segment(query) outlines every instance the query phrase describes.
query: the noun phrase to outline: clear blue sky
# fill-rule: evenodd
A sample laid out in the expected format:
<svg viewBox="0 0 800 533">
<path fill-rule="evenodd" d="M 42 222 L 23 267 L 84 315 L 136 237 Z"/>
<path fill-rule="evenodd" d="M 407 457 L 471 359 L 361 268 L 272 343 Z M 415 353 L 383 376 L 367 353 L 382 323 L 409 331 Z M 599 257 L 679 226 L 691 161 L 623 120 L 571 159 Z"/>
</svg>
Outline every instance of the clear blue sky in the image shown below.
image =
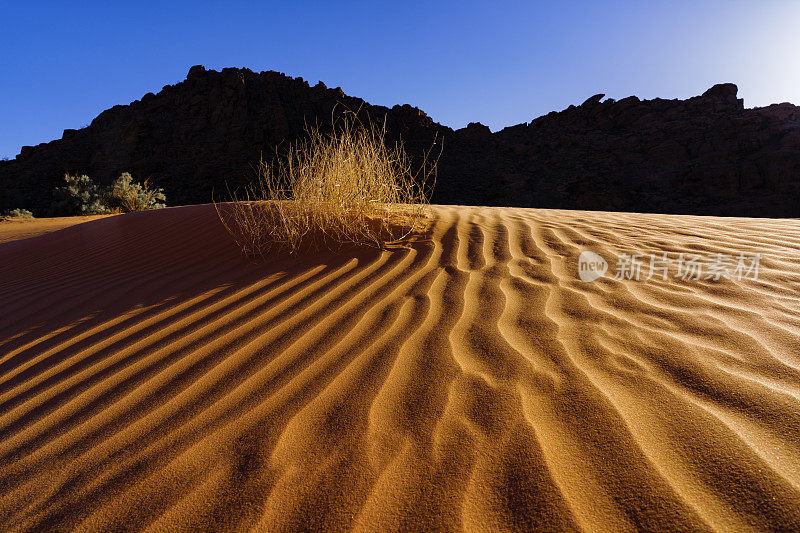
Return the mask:
<svg viewBox="0 0 800 533">
<path fill-rule="evenodd" d="M 21 147 L 60 138 L 63 129 L 84 127 L 103 109 L 136 100 L 146 93 L 183 80 L 190 66 L 198 63 L 214 69 L 231 66 L 280 71 L 316 83 L 317 79 L 375 104 L 411 103 L 425 110 L 434 120 L 455 128 L 477 120 L 496 130 L 574 104 L 599 91 L 617 99 L 626 96 L 680 98 L 698 95 L 716 82 L 736 82 L 748 108 L 786 100 L 800 105 L 800 2 L 793 0 L 678 0 L 519 2 L 459 2 L 262 2 L 109 2 L 5 3 L 0 14 L 0 157 L 14 157 Z"/>
</svg>

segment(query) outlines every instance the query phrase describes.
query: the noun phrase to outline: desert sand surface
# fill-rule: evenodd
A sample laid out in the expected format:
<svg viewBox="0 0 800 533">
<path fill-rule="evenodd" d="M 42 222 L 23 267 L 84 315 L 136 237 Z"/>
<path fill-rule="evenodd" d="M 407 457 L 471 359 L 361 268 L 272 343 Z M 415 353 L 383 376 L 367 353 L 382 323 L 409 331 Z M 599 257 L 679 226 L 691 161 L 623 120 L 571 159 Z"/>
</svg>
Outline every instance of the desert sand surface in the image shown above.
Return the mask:
<svg viewBox="0 0 800 533">
<path fill-rule="evenodd" d="M 729 531 L 800 530 L 800 221 L 745 219 L 523 209 L 434 206 L 431 235 L 410 245 L 340 254 L 315 254 L 253 263 L 242 257 L 210 206 L 190 206 L 104 218 L 0 246 L 0 528 L 5 531 L 110 530 L 531 531 Z M 588 249 L 610 261 L 621 253 L 762 253 L 758 279 L 615 279 L 612 271 L 590 284 L 578 279 L 577 260 Z"/>
<path fill-rule="evenodd" d="M 0 243 L 32 237 L 48 233 L 93 220 L 112 215 L 88 215 L 86 216 L 43 218 L 20 219 L 18 218 L 4 218 L 0 219 Z"/>
</svg>

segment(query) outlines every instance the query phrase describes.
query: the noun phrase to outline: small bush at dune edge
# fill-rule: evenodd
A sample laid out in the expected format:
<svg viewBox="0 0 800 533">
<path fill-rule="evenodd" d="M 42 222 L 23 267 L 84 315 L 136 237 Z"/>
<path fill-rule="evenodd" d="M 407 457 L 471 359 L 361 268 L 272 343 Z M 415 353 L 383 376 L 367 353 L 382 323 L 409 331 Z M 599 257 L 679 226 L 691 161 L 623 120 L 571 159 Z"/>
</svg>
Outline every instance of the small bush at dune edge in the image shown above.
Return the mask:
<svg viewBox="0 0 800 533">
<path fill-rule="evenodd" d="M 55 188 L 54 193 L 53 214 L 60 216 L 71 216 L 107 213 L 108 209 L 102 200 L 99 188 L 87 175 L 73 176 L 65 173 L 64 179 L 65 185 Z"/>
<path fill-rule="evenodd" d="M 16 218 L 27 219 L 34 218 L 33 213 L 25 209 L 17 208 L 7 212 L 7 218 Z"/>
<path fill-rule="evenodd" d="M 427 156 L 418 173 L 412 173 L 410 161 L 400 144 L 388 148 L 384 141 L 384 132 L 374 127 L 366 127 L 352 120 L 344 120 L 329 134 L 322 134 L 317 128 L 308 131 L 308 140 L 290 147 L 287 153 L 274 164 L 260 163 L 257 181 L 247 190 L 245 198 L 239 200 L 234 194 L 232 203 L 217 206 L 221 220 L 247 256 L 264 258 L 268 253 L 292 253 L 325 249 L 334 251 L 353 245 L 365 245 L 379 247 L 405 239 L 424 226 L 429 204 L 428 178 L 435 177 L 435 162 L 429 163 Z"/>
<path fill-rule="evenodd" d="M 165 208 L 166 197 L 161 188 L 150 188 L 148 179 L 142 184 L 133 182 L 130 174 L 126 172 L 120 175 L 111 185 L 106 194 L 106 203 L 109 208 L 127 212 Z"/>
<path fill-rule="evenodd" d="M 54 189 L 53 213 L 62 216 L 70 216 L 139 211 L 144 210 L 164 208 L 166 199 L 162 188 L 151 188 L 147 179 L 144 183 L 133 182 L 132 175 L 126 172 L 121 174 L 108 188 L 102 189 L 86 175 L 74 176 L 66 174 L 64 178 L 65 185 Z"/>
</svg>

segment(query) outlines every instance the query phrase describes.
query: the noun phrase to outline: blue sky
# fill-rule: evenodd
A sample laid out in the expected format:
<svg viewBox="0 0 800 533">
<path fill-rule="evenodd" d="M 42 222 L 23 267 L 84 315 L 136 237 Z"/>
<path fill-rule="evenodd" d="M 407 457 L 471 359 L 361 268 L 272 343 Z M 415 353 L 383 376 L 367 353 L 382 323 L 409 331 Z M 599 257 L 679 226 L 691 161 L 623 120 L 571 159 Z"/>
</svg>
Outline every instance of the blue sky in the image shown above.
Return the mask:
<svg viewBox="0 0 800 533">
<path fill-rule="evenodd" d="M 105 108 L 139 99 L 145 93 L 183 80 L 190 66 L 198 63 L 214 69 L 230 66 L 279 71 L 316 83 L 317 79 L 375 104 L 411 103 L 425 110 L 434 120 L 455 128 L 477 120 L 496 130 L 578 103 L 599 91 L 617 99 L 626 96 L 680 98 L 696 95 L 718 82 L 736 82 L 747 107 L 785 101 L 800 103 L 800 3 L 795 0 L 643 0 L 607 2 L 330 2 L 144 2 L 115 4 L 111 2 L 5 3 L 0 20 L 0 157 L 14 158 L 20 147 L 60 138 L 63 129 L 83 127 Z"/>
</svg>

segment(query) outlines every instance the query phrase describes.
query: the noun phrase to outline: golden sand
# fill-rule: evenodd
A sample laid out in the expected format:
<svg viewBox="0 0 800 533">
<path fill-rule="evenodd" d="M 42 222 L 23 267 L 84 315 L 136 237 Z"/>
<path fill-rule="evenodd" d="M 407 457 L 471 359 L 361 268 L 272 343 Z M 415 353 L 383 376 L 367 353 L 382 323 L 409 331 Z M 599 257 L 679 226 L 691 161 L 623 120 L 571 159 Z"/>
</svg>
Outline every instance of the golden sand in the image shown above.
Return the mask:
<svg viewBox="0 0 800 533">
<path fill-rule="evenodd" d="M 0 326 L 0 530 L 91 530 L 468 530 L 701 531 L 800 530 L 800 221 L 436 206 L 431 238 L 403 247 L 346 254 L 317 254 L 253 263 L 244 259 L 220 224 L 213 206 L 193 206 L 98 219 L 32 238 L 37 222 L 11 237 L 6 223 L 0 229 Z M 611 261 L 618 253 L 763 253 L 758 279 L 682 280 L 615 280 L 612 272 L 591 284 L 577 278 L 577 257 L 588 249 Z"/>
</svg>

